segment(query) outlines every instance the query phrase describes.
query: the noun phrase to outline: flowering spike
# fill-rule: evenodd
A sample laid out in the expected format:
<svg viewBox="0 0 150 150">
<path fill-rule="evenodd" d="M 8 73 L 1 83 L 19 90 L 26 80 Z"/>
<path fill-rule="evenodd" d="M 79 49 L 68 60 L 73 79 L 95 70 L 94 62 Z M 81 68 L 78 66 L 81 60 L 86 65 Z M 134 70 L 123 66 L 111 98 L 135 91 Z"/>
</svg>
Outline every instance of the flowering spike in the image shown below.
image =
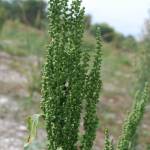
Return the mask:
<svg viewBox="0 0 150 150">
<path fill-rule="evenodd" d="M 100 93 L 102 85 L 101 76 L 101 67 L 102 57 L 101 46 L 102 48 L 101 42 L 101 38 L 98 37 L 101 35 L 98 35 L 97 38 L 97 42 L 96 53 L 93 65 L 91 70 L 89 74 L 87 75 L 85 85 L 85 92 L 84 90 L 85 96 L 85 108 L 84 125 L 85 133 L 83 136 L 82 144 L 81 146 L 81 150 L 91 150 L 93 145 L 93 142 L 96 136 L 96 131 L 98 123 L 98 118 L 96 112 L 96 106 L 99 100 Z"/>
<path fill-rule="evenodd" d="M 137 128 L 141 121 L 143 117 L 146 105 L 149 99 L 149 88 L 147 84 L 146 83 L 143 93 L 144 94 L 140 97 L 139 96 L 136 98 L 140 98 L 140 100 L 139 102 L 138 100 L 136 104 L 135 102 L 133 109 L 132 107 L 132 111 L 129 113 L 128 117 L 125 122 L 123 128 L 122 135 L 121 135 L 119 140 L 117 149 L 120 150 L 128 150 L 130 145 L 134 141 L 132 141 L 137 129 Z"/>
<path fill-rule="evenodd" d="M 48 47 L 47 54 L 45 62 L 43 69 L 42 82 L 42 96 L 41 107 L 44 113 L 46 123 L 46 127 L 48 138 L 48 150 L 55 150 L 59 149 L 66 150 L 77 150 L 78 135 L 80 123 L 82 108 L 83 100 L 85 100 L 90 109 L 86 108 L 85 126 L 90 126 L 84 131 L 87 132 L 85 139 L 87 135 L 90 136 L 90 140 L 88 141 L 90 144 L 89 149 L 91 149 L 95 135 L 97 122 L 96 111 L 96 105 L 98 101 L 100 89 L 101 89 L 100 71 L 101 65 L 101 45 L 99 40 L 97 43 L 97 53 L 95 57 L 95 61 L 90 74 L 88 74 L 89 70 L 89 60 L 90 56 L 86 53 L 87 54 L 83 54 L 81 47 L 84 30 L 84 8 L 81 8 L 81 0 L 73 0 L 70 6 L 68 0 L 49 0 L 49 21 L 50 19 L 49 28 L 49 32 L 51 41 Z M 89 128 L 92 129 L 90 132 Z"/>
</svg>

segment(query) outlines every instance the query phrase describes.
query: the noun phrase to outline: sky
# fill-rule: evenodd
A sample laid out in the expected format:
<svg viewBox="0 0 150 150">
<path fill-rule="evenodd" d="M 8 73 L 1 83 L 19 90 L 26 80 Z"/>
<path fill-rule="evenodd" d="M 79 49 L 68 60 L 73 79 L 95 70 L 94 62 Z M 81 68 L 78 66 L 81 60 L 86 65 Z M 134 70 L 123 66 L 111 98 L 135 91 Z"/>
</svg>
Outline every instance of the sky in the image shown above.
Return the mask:
<svg viewBox="0 0 150 150">
<path fill-rule="evenodd" d="M 109 24 L 115 28 L 118 31 L 126 35 L 132 34 L 133 35 L 136 37 L 140 36 L 144 24 L 144 20 L 148 17 L 148 11 L 150 7 L 150 0 L 82 0 L 83 2 L 83 6 L 85 6 L 86 10 L 86 14 L 88 14 L 92 15 L 93 21 L 93 23 L 98 23 L 105 22 Z"/>
<path fill-rule="evenodd" d="M 148 11 L 150 7 L 150 0 L 83 0 L 83 5 L 85 6 L 87 15 L 88 14 L 91 14 L 93 18 L 93 22 L 95 23 L 104 22 L 108 23 L 112 26 L 118 31 L 123 33 L 126 35 L 132 34 L 133 35 L 137 37 L 141 34 L 145 19 L 149 16 L 148 13 Z"/>
</svg>

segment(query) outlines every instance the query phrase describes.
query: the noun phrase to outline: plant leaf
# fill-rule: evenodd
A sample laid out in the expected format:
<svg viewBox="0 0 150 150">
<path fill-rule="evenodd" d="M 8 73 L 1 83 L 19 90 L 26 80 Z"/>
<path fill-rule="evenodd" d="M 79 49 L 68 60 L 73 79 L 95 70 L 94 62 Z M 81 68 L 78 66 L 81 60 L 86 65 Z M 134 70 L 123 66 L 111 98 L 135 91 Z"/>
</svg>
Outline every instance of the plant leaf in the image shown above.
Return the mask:
<svg viewBox="0 0 150 150">
<path fill-rule="evenodd" d="M 29 134 L 27 141 L 27 143 L 25 143 L 24 148 L 24 150 L 28 150 L 30 146 L 31 143 L 33 142 L 37 135 L 37 130 L 39 123 L 39 119 L 44 115 L 42 114 L 34 114 L 34 115 L 29 117 L 27 120 L 27 126 Z"/>
</svg>

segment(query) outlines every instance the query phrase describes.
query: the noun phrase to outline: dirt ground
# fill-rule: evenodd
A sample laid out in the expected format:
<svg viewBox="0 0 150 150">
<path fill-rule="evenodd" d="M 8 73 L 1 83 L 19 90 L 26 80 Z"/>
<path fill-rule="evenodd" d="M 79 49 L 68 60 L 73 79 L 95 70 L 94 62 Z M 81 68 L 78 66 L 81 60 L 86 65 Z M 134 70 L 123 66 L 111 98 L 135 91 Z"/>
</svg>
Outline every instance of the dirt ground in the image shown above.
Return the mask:
<svg viewBox="0 0 150 150">
<path fill-rule="evenodd" d="M 26 140 L 27 136 L 26 118 L 31 115 L 39 112 L 40 96 L 35 96 L 35 100 L 33 103 L 29 98 L 31 94 L 29 88 L 32 89 L 29 85 L 31 81 L 28 77 L 28 72 L 30 76 L 30 73 L 34 70 L 32 70 L 31 66 L 38 65 L 37 58 L 33 56 L 23 57 L 12 56 L 4 52 L 0 52 L 0 150 L 23 150 L 23 146 Z M 127 93 L 127 89 L 123 87 L 119 88 L 113 83 L 104 83 L 104 93 L 101 99 L 101 103 L 98 106 L 98 113 L 100 120 L 100 129 L 98 129 L 97 136 L 95 143 L 95 150 L 99 150 L 103 146 L 104 142 L 104 128 L 106 127 L 110 129 L 113 139 L 114 137 L 114 142 L 119 135 L 121 130 L 122 123 L 126 115 L 127 110 L 130 110 L 132 102 L 130 97 Z M 149 108 L 148 106 L 144 121 L 142 125 L 142 131 L 143 131 L 142 135 L 144 138 L 140 140 L 149 143 L 149 136 L 148 132 L 150 128 L 149 113 Z M 41 139 L 45 139 L 45 132 L 40 128 L 39 135 L 40 139 L 35 144 L 33 150 L 43 150 L 45 149 L 40 147 L 40 142 L 43 143 Z M 116 93 L 117 90 L 120 93 Z M 38 144 L 38 148 L 36 147 Z M 130 77 L 125 78 L 131 78 Z"/>
<path fill-rule="evenodd" d="M 3 150 L 21 150 L 23 147 L 23 143 L 26 131 L 27 131 L 26 127 L 23 120 L 18 119 L 21 118 L 21 109 L 19 106 L 18 100 L 15 99 L 13 95 L 15 90 L 15 93 L 19 92 L 19 94 L 23 94 L 21 93 L 23 92 L 21 88 L 27 81 L 25 77 L 18 72 L 12 69 L 10 66 L 13 60 L 10 55 L 1 52 L 0 55 L 0 102 L 0 149 Z"/>
</svg>

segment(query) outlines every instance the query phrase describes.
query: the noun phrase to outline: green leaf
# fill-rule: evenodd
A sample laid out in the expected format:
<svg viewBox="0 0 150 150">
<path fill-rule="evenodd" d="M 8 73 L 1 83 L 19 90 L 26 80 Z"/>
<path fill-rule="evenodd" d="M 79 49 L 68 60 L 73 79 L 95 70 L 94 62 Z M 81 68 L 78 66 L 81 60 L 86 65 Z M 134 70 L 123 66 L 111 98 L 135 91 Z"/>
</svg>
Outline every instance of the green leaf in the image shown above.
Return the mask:
<svg viewBox="0 0 150 150">
<path fill-rule="evenodd" d="M 42 114 L 34 114 L 34 115 L 28 118 L 27 121 L 27 126 L 29 134 L 27 141 L 27 143 L 25 143 L 24 148 L 24 150 L 29 150 L 31 144 L 34 140 L 36 138 L 38 125 L 39 125 L 39 119 L 44 115 Z"/>
<path fill-rule="evenodd" d="M 29 150 L 30 148 L 30 147 L 29 143 L 25 143 L 27 144 L 24 144 L 24 150 Z"/>
</svg>

